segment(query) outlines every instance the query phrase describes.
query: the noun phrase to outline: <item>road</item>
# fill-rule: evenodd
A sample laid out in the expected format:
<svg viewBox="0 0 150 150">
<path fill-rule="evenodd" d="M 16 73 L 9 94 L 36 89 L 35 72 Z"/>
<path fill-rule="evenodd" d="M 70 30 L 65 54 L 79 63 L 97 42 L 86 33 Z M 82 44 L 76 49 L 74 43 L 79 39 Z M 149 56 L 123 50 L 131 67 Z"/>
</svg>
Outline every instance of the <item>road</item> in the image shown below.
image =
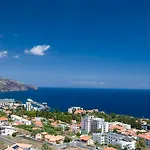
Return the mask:
<svg viewBox="0 0 150 150">
<path fill-rule="evenodd" d="M 15 142 L 4 137 L 0 135 L 0 139 L 3 141 L 5 141 L 11 144 L 11 145 L 15 144 Z"/>
</svg>

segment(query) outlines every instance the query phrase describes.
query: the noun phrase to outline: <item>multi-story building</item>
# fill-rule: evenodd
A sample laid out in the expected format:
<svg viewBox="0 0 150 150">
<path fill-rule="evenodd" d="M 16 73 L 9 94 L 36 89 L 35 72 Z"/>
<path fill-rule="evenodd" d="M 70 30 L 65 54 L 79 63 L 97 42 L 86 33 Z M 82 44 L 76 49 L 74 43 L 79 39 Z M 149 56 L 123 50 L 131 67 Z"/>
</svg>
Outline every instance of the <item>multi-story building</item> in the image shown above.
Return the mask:
<svg viewBox="0 0 150 150">
<path fill-rule="evenodd" d="M 136 141 L 131 138 L 128 138 L 130 137 L 124 135 L 111 132 L 107 132 L 109 133 L 94 133 L 93 136 L 93 140 L 98 142 L 100 144 L 107 144 L 107 145 L 111 144 L 115 145 L 116 144 L 120 145 L 122 149 L 127 148 L 129 150 L 135 149 L 135 147 Z"/>
<path fill-rule="evenodd" d="M 91 132 L 91 122 L 92 116 L 86 116 L 82 118 L 81 123 L 81 129 L 86 131 L 87 133 Z"/>
<path fill-rule="evenodd" d="M 26 111 L 31 111 L 32 106 L 31 102 L 26 102 Z"/>
<path fill-rule="evenodd" d="M 92 116 L 86 116 L 82 118 L 81 125 L 82 123 L 81 129 L 86 131 L 87 133 L 91 132 L 93 133 L 100 132 L 105 133 L 103 132 L 108 132 L 109 124 L 108 122 L 105 122 L 105 120 L 101 118 L 95 118 Z"/>
</svg>

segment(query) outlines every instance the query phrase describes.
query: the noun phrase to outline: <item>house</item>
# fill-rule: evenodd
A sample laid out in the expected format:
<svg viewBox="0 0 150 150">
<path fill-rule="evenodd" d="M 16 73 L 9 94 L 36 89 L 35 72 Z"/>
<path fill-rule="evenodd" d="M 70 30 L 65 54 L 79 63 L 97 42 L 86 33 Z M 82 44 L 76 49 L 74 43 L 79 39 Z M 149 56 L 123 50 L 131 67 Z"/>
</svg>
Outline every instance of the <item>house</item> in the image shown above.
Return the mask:
<svg viewBox="0 0 150 150">
<path fill-rule="evenodd" d="M 75 132 L 76 134 L 79 130 L 80 128 L 77 124 L 73 124 L 70 126 L 70 130 Z"/>
<path fill-rule="evenodd" d="M 57 127 L 58 127 L 58 125 L 57 121 L 50 123 L 52 126 Z"/>
<path fill-rule="evenodd" d="M 146 132 L 148 133 L 139 134 L 138 137 L 139 139 L 141 139 L 139 138 L 144 139 L 146 145 L 149 146 L 150 146 L 150 132 Z"/>
<path fill-rule="evenodd" d="M 32 145 L 28 144 L 21 143 L 17 143 L 13 145 L 12 146 L 5 149 L 6 150 L 33 150 L 32 147 Z"/>
<path fill-rule="evenodd" d="M 25 125 L 31 125 L 31 121 L 23 118 L 19 116 L 15 115 L 11 115 L 11 119 L 15 122 L 20 122 Z"/>
<path fill-rule="evenodd" d="M 64 136 L 56 135 L 58 136 L 50 135 L 45 135 L 45 141 L 52 143 L 58 144 L 59 143 L 63 143 L 65 137 Z"/>
<path fill-rule="evenodd" d="M 42 127 L 43 125 L 44 124 L 40 121 L 35 121 L 34 124 L 36 127 Z"/>
<path fill-rule="evenodd" d="M 8 124 L 8 118 L 4 117 L 0 117 L 0 125 L 4 125 Z"/>
<path fill-rule="evenodd" d="M 86 145 L 93 145 L 94 143 L 90 136 L 86 135 L 81 135 L 80 137 L 80 141 L 86 143 Z"/>
<path fill-rule="evenodd" d="M 6 136 L 8 135 L 12 135 L 13 133 L 17 132 L 14 127 L 8 126 L 1 126 L 0 129 L 0 134 Z"/>
<path fill-rule="evenodd" d="M 78 122 L 76 120 L 72 120 L 71 122 L 72 124 L 76 124 Z"/>
</svg>

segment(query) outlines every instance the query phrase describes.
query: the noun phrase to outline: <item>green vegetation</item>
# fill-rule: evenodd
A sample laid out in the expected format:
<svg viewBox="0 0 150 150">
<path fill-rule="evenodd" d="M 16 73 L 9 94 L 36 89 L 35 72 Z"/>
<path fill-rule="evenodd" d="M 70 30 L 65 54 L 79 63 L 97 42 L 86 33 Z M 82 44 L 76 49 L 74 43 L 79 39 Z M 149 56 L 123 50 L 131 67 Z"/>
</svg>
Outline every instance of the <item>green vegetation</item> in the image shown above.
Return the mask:
<svg viewBox="0 0 150 150">
<path fill-rule="evenodd" d="M 0 117 L 4 117 L 7 116 L 5 112 L 1 111 L 0 112 Z"/>
<path fill-rule="evenodd" d="M 27 116 L 32 118 L 33 117 L 42 117 L 48 119 L 54 119 L 55 121 L 59 120 L 66 123 L 71 123 L 72 120 L 77 120 L 75 121 L 80 122 L 81 120 L 81 116 L 79 113 L 78 115 L 67 113 L 69 112 L 61 112 L 56 110 L 55 112 L 55 110 L 51 112 L 45 111 L 27 111 L 22 109 L 18 109 L 18 110 L 13 112 L 13 114 L 20 116 L 24 115 L 28 115 Z"/>
<path fill-rule="evenodd" d="M 117 144 L 109 144 L 108 147 L 112 147 L 117 149 L 118 150 L 122 150 L 121 146 Z"/>
<path fill-rule="evenodd" d="M 49 124 L 44 124 L 43 127 L 36 130 L 33 130 L 34 126 L 35 125 L 18 125 L 17 127 L 28 131 L 32 133 L 33 137 L 34 136 L 38 133 L 47 132 L 48 134 L 55 135 L 62 135 L 63 133 L 63 129 L 62 128 L 54 127 Z"/>
<path fill-rule="evenodd" d="M 45 141 L 42 145 L 42 149 L 40 150 L 52 150 Z"/>
<path fill-rule="evenodd" d="M 146 147 L 144 139 L 142 139 L 140 138 L 136 143 L 136 148 L 137 150 L 141 150 L 141 149 Z"/>
<path fill-rule="evenodd" d="M 65 143 L 68 143 L 72 141 L 72 138 L 71 138 L 67 136 L 66 136 L 64 140 Z"/>
</svg>

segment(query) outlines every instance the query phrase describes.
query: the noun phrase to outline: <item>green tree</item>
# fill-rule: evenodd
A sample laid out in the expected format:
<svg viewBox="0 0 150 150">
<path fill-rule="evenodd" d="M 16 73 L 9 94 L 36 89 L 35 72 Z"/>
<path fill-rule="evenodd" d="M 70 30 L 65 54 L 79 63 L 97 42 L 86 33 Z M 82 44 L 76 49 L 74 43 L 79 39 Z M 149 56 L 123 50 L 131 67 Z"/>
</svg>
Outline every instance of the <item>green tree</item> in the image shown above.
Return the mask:
<svg viewBox="0 0 150 150">
<path fill-rule="evenodd" d="M 145 143 L 144 139 L 140 138 L 136 143 L 136 150 L 141 150 L 141 149 L 146 147 L 145 144 Z"/>
<path fill-rule="evenodd" d="M 51 150 L 51 149 L 45 141 L 42 145 L 42 149 L 40 150 Z"/>
<path fill-rule="evenodd" d="M 66 136 L 64 140 L 65 143 L 68 143 L 72 141 L 72 138 L 71 138 L 67 136 Z"/>
</svg>

